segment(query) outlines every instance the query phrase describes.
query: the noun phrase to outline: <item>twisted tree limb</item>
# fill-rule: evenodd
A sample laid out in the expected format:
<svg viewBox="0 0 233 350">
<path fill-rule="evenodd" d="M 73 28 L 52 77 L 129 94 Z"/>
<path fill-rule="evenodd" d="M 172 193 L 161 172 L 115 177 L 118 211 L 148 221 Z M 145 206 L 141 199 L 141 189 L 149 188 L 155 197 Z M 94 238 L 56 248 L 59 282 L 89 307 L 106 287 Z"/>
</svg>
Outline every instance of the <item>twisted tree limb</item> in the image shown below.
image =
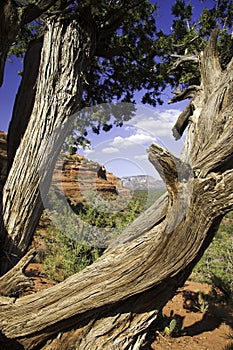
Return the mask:
<svg viewBox="0 0 233 350">
<path fill-rule="evenodd" d="M 4 276 L 0 277 L 0 295 L 8 297 L 16 296 L 18 297 L 20 293 L 24 291 L 25 288 L 30 287 L 31 287 L 33 283 L 29 278 L 25 276 L 24 272 L 25 268 L 28 264 L 35 256 L 36 252 L 34 248 L 31 248 L 27 253 L 11 270 L 7 272 Z"/>
</svg>

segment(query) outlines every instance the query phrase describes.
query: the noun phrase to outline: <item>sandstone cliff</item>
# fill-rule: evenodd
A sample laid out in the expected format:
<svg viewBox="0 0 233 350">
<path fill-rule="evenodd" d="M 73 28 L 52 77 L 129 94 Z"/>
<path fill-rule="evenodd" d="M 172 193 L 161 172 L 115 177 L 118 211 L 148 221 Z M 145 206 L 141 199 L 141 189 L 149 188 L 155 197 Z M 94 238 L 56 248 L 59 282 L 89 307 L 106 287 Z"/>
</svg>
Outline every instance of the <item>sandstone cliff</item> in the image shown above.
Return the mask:
<svg viewBox="0 0 233 350">
<path fill-rule="evenodd" d="M 130 191 L 127 189 L 122 187 L 121 180 L 111 173 L 106 171 L 105 176 L 98 175 L 98 170 L 100 169 L 101 165 L 76 154 L 77 155 L 69 156 L 62 155 L 58 161 L 55 168 L 52 183 L 59 187 L 69 199 L 71 203 L 75 205 L 81 201 L 82 203 L 90 191 L 94 191 L 99 193 L 104 196 L 116 195 L 125 195 L 126 197 L 130 195 Z M 7 164 L 7 134 L 0 131 L 0 191 L 2 188 L 6 174 Z"/>
<path fill-rule="evenodd" d="M 74 205 L 84 201 L 90 191 L 95 192 L 107 197 L 114 195 L 116 196 L 120 194 L 126 197 L 130 195 L 130 191 L 122 186 L 121 180 L 114 175 L 113 173 L 106 171 L 105 176 L 98 176 L 101 165 L 76 154 L 76 155 L 64 157 L 63 159 L 58 161 L 54 173 L 52 182 L 59 187 Z"/>
</svg>

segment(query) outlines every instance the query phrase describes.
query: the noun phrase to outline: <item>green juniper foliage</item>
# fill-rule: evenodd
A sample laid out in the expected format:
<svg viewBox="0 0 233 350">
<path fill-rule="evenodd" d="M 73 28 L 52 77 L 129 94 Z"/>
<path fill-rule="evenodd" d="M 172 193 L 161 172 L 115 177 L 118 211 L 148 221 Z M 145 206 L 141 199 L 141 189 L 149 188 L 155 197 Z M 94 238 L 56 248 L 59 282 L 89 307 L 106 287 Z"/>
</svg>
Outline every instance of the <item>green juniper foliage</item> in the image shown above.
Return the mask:
<svg viewBox="0 0 233 350">
<path fill-rule="evenodd" d="M 172 27 L 165 32 L 156 26 L 156 17 L 157 11 L 156 1 L 140 0 L 120 1 L 94 0 L 76 1 L 60 0 L 49 11 L 36 21 L 24 26 L 12 48 L 11 53 L 21 55 L 26 49 L 28 43 L 31 39 L 43 34 L 46 16 L 70 17 L 76 16 L 86 25 L 88 21 L 89 30 L 94 31 L 96 38 L 96 49 L 95 56 L 92 60 L 86 73 L 84 86 L 82 107 L 97 105 L 114 101 L 129 102 L 134 102 L 136 91 L 144 91 L 142 102 L 155 106 L 163 103 L 162 94 L 167 87 L 174 89 L 179 86 L 181 90 L 191 85 L 196 85 L 200 83 L 200 74 L 197 64 L 190 60 L 174 66 L 178 56 L 195 56 L 204 48 L 212 30 L 217 27 L 219 31 L 219 39 L 218 43 L 222 66 L 226 66 L 232 56 L 232 41 L 231 37 L 233 14 L 233 8 L 232 1 L 224 0 L 212 1 L 212 7 L 205 8 L 205 1 L 200 1 L 203 5 L 203 10 L 199 19 L 194 18 L 192 3 L 181 0 L 176 0 L 170 10 L 173 17 Z M 94 132 L 98 133 L 102 130 L 107 131 L 111 129 L 112 125 L 111 115 L 113 111 L 108 111 L 103 119 L 93 116 L 93 122 L 86 120 L 87 125 L 83 124 L 80 128 L 80 135 L 87 137 L 87 127 L 91 126 Z M 130 113 L 126 115 L 122 112 L 115 117 L 115 125 L 121 126 L 123 122 L 130 117 Z"/>
</svg>

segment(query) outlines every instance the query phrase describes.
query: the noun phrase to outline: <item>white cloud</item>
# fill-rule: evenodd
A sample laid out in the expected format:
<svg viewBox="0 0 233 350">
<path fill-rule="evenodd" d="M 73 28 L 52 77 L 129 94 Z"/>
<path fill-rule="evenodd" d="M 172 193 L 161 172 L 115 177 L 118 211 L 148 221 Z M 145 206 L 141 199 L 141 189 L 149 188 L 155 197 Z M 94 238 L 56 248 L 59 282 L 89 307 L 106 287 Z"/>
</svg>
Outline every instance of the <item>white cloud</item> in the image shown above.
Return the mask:
<svg viewBox="0 0 233 350">
<path fill-rule="evenodd" d="M 128 137 L 128 140 L 134 143 L 141 144 L 150 143 L 154 141 L 154 138 L 150 135 L 140 132 L 139 133 L 132 135 Z"/>
<path fill-rule="evenodd" d="M 82 152 L 87 155 L 88 154 L 93 154 L 95 151 L 92 149 L 86 149 Z"/>
<path fill-rule="evenodd" d="M 180 152 L 181 143 L 175 141 L 172 135 L 172 128 L 181 112 L 180 110 L 170 109 L 162 111 L 147 108 L 139 105 L 134 117 L 125 122 L 122 128 L 113 129 L 109 134 L 111 136 L 107 139 L 103 137 L 96 138 L 94 142 L 95 146 L 92 150 L 85 150 L 85 155 L 89 158 L 102 164 L 107 164 L 111 161 L 114 164 L 113 160 L 118 159 L 128 159 L 128 163 L 136 164 L 141 168 L 150 173 L 154 172 L 154 169 L 148 160 L 148 156 L 146 150 L 154 142 L 168 149 L 178 157 Z"/>
<path fill-rule="evenodd" d="M 107 148 L 103 148 L 102 151 L 104 153 L 115 153 L 119 152 L 119 149 L 114 147 L 105 147 Z"/>
<path fill-rule="evenodd" d="M 155 138 L 145 133 L 139 132 L 140 133 L 136 133 L 127 137 L 123 137 L 119 136 L 115 137 L 111 144 L 113 146 L 122 148 L 131 147 L 135 147 L 135 145 L 145 145 L 149 143 L 149 144 L 156 140 L 155 139 Z"/>
<path fill-rule="evenodd" d="M 158 137 L 163 136 L 172 136 L 172 129 L 178 117 L 181 112 L 180 110 L 170 109 L 163 111 L 155 111 L 148 109 L 143 111 L 143 109 L 139 106 L 137 115 L 129 121 L 129 124 L 137 129 L 137 131 L 146 132 L 150 133 L 150 134 Z"/>
<path fill-rule="evenodd" d="M 163 111 L 159 113 L 162 119 L 167 120 L 169 122 L 175 123 L 179 115 L 182 111 L 181 111 L 177 109 L 170 109 Z"/>
<path fill-rule="evenodd" d="M 134 159 L 139 160 L 148 160 L 148 155 L 146 154 L 142 155 L 136 155 L 134 158 Z"/>
<path fill-rule="evenodd" d="M 132 141 L 128 140 L 128 137 L 126 137 L 116 136 L 113 140 L 111 144 L 113 146 L 122 148 L 123 147 L 132 146 Z"/>
</svg>

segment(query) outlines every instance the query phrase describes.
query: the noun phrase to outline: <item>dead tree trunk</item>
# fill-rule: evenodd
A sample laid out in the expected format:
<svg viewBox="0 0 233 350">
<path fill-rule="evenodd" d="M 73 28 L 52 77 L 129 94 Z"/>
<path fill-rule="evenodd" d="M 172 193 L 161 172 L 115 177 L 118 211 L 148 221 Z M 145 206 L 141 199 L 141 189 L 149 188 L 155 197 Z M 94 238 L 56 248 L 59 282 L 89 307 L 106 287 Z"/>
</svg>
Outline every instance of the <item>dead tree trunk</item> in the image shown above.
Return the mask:
<svg viewBox="0 0 233 350">
<path fill-rule="evenodd" d="M 233 107 L 232 95 L 233 91 L 233 59 L 224 71 L 221 70 L 216 49 L 217 32 L 214 32 L 207 48 L 200 56 L 202 83 L 200 87 L 193 88 L 192 108 L 186 110 L 187 116 L 178 121 L 174 128 L 177 132 L 184 129 L 181 124 L 186 119 L 188 126 L 186 143 L 182 159 L 177 159 L 166 150 L 154 144 L 149 148 L 149 158 L 166 182 L 167 194 L 150 208 L 129 227 L 114 245 L 108 248 L 104 255 L 89 267 L 56 286 L 29 296 L 14 300 L 3 298 L 0 314 L 0 326 L 2 334 L 2 346 L 30 349 L 37 347 L 45 350 L 68 349 L 107 349 L 140 349 L 145 339 L 149 325 L 156 319 L 158 312 L 167 301 L 186 280 L 197 262 L 211 242 L 223 215 L 233 209 L 233 123 L 232 119 Z M 183 98 L 177 95 L 175 99 Z"/>
<path fill-rule="evenodd" d="M 39 186 L 43 182 L 47 186 L 53 170 L 56 159 L 66 135 L 66 126 L 69 116 L 77 110 L 82 97 L 82 84 L 84 73 L 95 48 L 95 41 L 90 29 L 80 24 L 76 18 L 68 24 L 66 19 L 51 19 L 48 23 L 48 27 L 45 34 L 41 56 L 41 62 L 37 82 L 35 101 L 28 125 L 20 144 L 3 190 L 3 200 L 2 207 L 3 217 L 1 221 L 1 232 L 5 232 L 5 237 L 2 238 L 3 242 L 2 273 L 10 269 L 25 253 L 30 243 L 42 212 L 42 201 L 40 195 Z M 56 133 L 56 129 L 61 131 Z"/>
</svg>

